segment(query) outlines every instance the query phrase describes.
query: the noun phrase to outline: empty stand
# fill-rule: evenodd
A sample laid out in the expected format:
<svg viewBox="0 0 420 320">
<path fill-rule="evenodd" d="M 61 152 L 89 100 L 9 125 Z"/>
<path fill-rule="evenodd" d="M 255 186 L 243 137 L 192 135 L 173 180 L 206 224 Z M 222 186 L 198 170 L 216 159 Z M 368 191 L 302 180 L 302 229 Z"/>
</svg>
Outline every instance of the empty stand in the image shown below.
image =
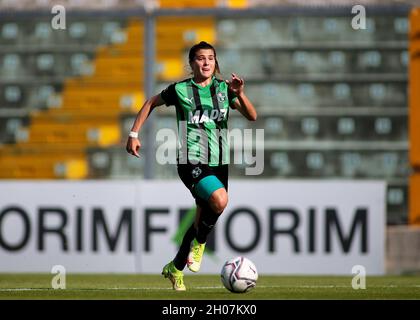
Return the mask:
<svg viewBox="0 0 420 320">
<path fill-rule="evenodd" d="M 258 120 L 250 123 L 233 110 L 228 128 L 251 129 L 263 128 L 265 136 L 265 172 L 256 178 L 280 177 L 285 178 L 344 179 L 385 179 L 388 183 L 387 205 L 388 209 L 388 224 L 398 224 L 407 222 L 408 133 L 407 103 L 408 39 L 409 22 L 405 14 L 389 16 L 371 11 L 367 20 L 367 29 L 357 31 L 352 28 L 348 17 L 329 15 L 264 16 L 218 18 L 216 25 L 217 34 L 216 48 L 222 73 L 219 77 L 229 78 L 231 71 L 245 77 L 247 94 L 258 110 Z M 157 121 L 160 126 L 172 127 L 166 120 L 171 114 L 170 109 L 161 109 Z M 245 177 L 244 164 L 231 164 L 231 176 L 237 178 Z M 172 79 L 159 78 L 157 93 L 168 85 Z M 157 176 L 166 176 L 171 173 L 166 167 L 157 166 Z M 188 45 L 183 51 L 186 58 Z"/>
<path fill-rule="evenodd" d="M 231 14 L 227 8 L 221 15 L 219 11 L 199 16 L 178 16 L 156 15 L 156 45 L 154 90 L 157 94 L 171 83 L 189 76 L 187 53 L 192 44 L 204 40 L 215 44 L 223 78 L 229 78 L 232 71 L 245 78 L 247 94 L 258 110 L 258 121 L 250 122 L 232 109 L 229 125 L 231 129 L 265 129 L 264 173 L 254 178 L 364 179 L 386 180 L 388 184 L 387 198 L 388 224 L 406 223 L 408 200 L 408 111 L 407 85 L 409 67 L 408 38 L 410 23 L 405 13 L 389 14 L 373 10 L 369 12 L 366 30 L 353 30 L 349 16 L 338 15 L 335 11 L 321 15 L 304 10 L 292 15 L 239 13 Z M 135 116 L 146 97 L 144 90 L 144 25 L 142 20 L 110 14 L 105 17 L 91 17 L 75 16 L 68 20 L 67 30 L 52 30 L 48 18 L 14 19 L 6 17 L 0 21 L 0 178 L 79 179 L 94 178 L 129 179 L 142 176 L 151 165 L 155 166 L 156 178 L 177 178 L 175 165 L 147 164 L 141 159 L 126 155 L 124 145 Z M 199 7 L 212 8 L 217 6 L 243 8 L 250 1 L 159 1 L 160 8 L 166 9 Z M 160 129 L 176 129 L 175 110 L 162 106 L 155 111 L 154 137 Z M 231 178 L 246 178 L 244 169 L 247 164 L 231 163 Z M 154 146 L 143 146 L 141 152 L 158 147 L 158 143 Z"/>
<path fill-rule="evenodd" d="M 143 29 L 141 20 L 105 20 L 96 21 L 89 19 L 70 22 L 68 30 L 52 31 L 44 23 L 34 19 L 2 23 L 0 27 L 1 60 L 2 64 L 1 73 L 4 84 L 0 93 L 1 108 L 3 115 L 16 115 L 0 118 L 0 129 L 2 133 L 2 142 L 7 144 L 0 148 L 0 177 L 5 178 L 46 178 L 81 179 L 91 177 L 88 159 L 88 147 L 109 147 L 120 143 L 121 137 L 119 125 L 120 113 L 132 113 L 136 104 L 145 98 L 142 89 L 142 63 L 141 54 Z"/>
</svg>

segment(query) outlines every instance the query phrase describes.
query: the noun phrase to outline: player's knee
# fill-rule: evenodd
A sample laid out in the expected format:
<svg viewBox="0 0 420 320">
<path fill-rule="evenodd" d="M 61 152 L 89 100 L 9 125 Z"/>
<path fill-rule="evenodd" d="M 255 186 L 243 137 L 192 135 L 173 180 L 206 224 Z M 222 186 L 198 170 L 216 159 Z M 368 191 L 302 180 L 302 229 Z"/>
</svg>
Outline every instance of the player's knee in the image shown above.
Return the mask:
<svg viewBox="0 0 420 320">
<path fill-rule="evenodd" d="M 213 192 L 213 193 L 210 198 L 209 201 L 212 208 L 216 213 L 221 214 L 226 207 L 228 203 L 228 195 L 225 189 L 220 189 Z"/>
</svg>

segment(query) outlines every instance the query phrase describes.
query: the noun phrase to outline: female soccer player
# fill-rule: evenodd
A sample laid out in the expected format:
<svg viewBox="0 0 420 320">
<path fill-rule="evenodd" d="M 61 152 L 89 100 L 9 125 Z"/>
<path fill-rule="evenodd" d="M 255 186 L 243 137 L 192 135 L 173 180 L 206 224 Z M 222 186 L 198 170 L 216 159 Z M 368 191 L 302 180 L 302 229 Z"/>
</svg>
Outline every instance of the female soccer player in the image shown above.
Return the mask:
<svg viewBox="0 0 420 320">
<path fill-rule="evenodd" d="M 250 121 L 255 121 L 257 117 L 255 108 L 244 93 L 244 80 L 233 74 L 230 80 L 223 81 L 214 76 L 220 72 L 215 50 L 212 45 L 203 41 L 191 47 L 189 54 L 189 64 L 192 70 L 192 78 L 171 84 L 160 93 L 147 100 L 139 112 L 136 118 L 128 138 L 126 149 L 128 153 L 138 157 L 141 144 L 138 138 L 138 132 L 152 110 L 156 107 L 164 104 L 175 106 L 178 124 L 178 133 L 180 147 L 177 151 L 177 164 L 178 174 L 195 199 L 197 206 L 195 221 L 187 231 L 177 254 L 173 260 L 163 267 L 162 274 L 171 281 L 174 290 L 182 291 L 186 290 L 183 280 L 183 270 L 187 264 L 191 272 L 199 272 L 207 237 L 227 205 L 228 201 L 228 177 L 229 145 L 227 137 L 227 125 L 229 113 L 229 108 L 236 109 Z"/>
</svg>

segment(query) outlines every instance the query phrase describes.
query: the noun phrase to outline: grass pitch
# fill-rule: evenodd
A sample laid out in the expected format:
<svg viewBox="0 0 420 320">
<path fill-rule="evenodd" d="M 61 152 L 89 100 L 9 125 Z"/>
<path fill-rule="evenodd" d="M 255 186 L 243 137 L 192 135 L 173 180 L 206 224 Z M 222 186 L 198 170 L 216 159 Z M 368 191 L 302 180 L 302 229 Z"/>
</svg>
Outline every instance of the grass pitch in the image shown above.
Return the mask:
<svg viewBox="0 0 420 320">
<path fill-rule="evenodd" d="M 228 291 L 222 286 L 219 275 L 186 275 L 184 279 L 187 287 L 187 292 L 176 292 L 171 289 L 170 282 L 159 275 L 136 275 L 114 274 L 90 275 L 70 274 L 66 275 L 66 289 L 51 289 L 52 274 L 0 274 L 0 299 L 125 299 L 137 299 L 172 300 L 177 299 L 212 300 L 285 299 L 398 299 L 420 299 L 420 276 L 396 276 L 366 277 L 366 289 L 354 290 L 351 285 L 352 277 L 312 276 L 268 276 L 260 275 L 256 287 L 250 292 L 243 294 L 235 294 Z"/>
</svg>

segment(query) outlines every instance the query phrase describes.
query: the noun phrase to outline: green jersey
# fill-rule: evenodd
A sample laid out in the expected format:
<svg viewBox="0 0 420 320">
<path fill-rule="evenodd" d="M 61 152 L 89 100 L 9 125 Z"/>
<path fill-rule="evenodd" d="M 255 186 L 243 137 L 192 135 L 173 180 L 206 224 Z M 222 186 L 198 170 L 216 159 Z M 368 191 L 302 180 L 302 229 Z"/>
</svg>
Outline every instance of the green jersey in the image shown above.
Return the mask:
<svg viewBox="0 0 420 320">
<path fill-rule="evenodd" d="M 229 108 L 233 103 L 236 97 L 228 88 L 227 82 L 213 77 L 211 83 L 204 87 L 197 84 L 191 78 L 171 84 L 161 92 L 161 96 L 167 106 L 174 105 L 176 110 L 178 133 L 178 137 L 177 160 L 178 164 L 195 163 L 207 164 L 210 166 L 217 166 L 229 163 L 228 119 L 229 115 Z"/>
</svg>

